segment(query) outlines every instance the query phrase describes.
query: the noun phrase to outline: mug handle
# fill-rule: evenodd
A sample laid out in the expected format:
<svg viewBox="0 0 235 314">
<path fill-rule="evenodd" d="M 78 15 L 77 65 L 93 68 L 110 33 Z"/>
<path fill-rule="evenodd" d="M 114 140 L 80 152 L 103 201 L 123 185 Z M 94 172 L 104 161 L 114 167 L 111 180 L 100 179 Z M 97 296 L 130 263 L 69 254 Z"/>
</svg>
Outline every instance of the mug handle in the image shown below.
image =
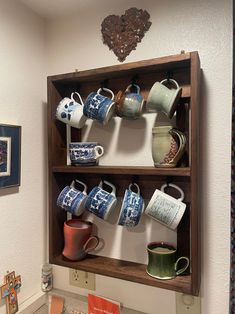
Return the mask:
<svg viewBox="0 0 235 314">
<path fill-rule="evenodd" d="M 104 148 L 102 146 L 98 145 L 94 148 L 96 154 L 95 159 L 100 158 L 104 153 Z"/>
<path fill-rule="evenodd" d="M 70 185 L 70 187 L 75 189 L 75 181 L 73 180 Z"/>
<path fill-rule="evenodd" d="M 103 182 L 107 185 L 109 185 L 112 189 L 111 195 L 116 196 L 116 187 L 111 183 L 105 180 Z"/>
<path fill-rule="evenodd" d="M 180 145 L 179 143 L 179 148 L 174 158 L 173 158 L 175 162 L 179 162 L 177 161 L 182 157 L 186 144 L 186 138 L 185 134 L 180 131 L 173 128 L 168 132 L 171 134 L 172 134 L 172 133 L 178 137 L 179 141 Z"/>
<path fill-rule="evenodd" d="M 138 94 L 140 94 L 140 87 L 136 84 L 131 84 L 126 88 L 125 93 L 128 92 L 130 92 L 130 88 L 134 86 L 135 87 L 137 91 L 135 92 Z"/>
<path fill-rule="evenodd" d="M 135 193 L 131 188 L 133 186 L 135 186 L 137 189 L 137 193 L 136 194 L 140 195 L 140 190 L 139 186 L 135 183 L 131 183 L 129 186 L 129 190 Z"/>
<path fill-rule="evenodd" d="M 97 92 L 97 94 L 101 95 L 100 94 L 100 92 L 103 90 L 111 94 L 112 95 L 111 100 L 115 99 L 114 98 L 114 93 L 112 92 L 113 91 L 107 88 L 99 88 Z"/>
<path fill-rule="evenodd" d="M 184 193 L 182 189 L 178 186 L 174 184 L 170 183 L 166 184 L 165 184 L 161 186 L 161 190 L 164 194 L 165 193 L 164 191 L 166 187 L 170 186 L 170 187 L 174 188 L 179 191 L 181 195 L 180 198 L 176 199 L 179 201 L 183 201 L 184 197 Z"/>
<path fill-rule="evenodd" d="M 175 261 L 175 266 L 174 266 L 176 273 L 176 275 L 178 275 L 182 273 L 188 268 L 190 263 L 189 258 L 183 256 L 183 257 L 178 258 L 176 262 Z M 178 264 L 180 260 L 186 260 L 186 265 L 182 268 L 178 270 L 177 269 Z"/>
<path fill-rule="evenodd" d="M 86 194 L 87 190 L 87 185 L 81 181 L 80 181 L 76 179 L 75 181 L 80 184 L 84 187 L 84 190 L 82 192 Z"/>
<path fill-rule="evenodd" d="M 179 139 L 180 145 L 179 151 L 181 150 L 185 147 L 186 143 L 186 137 L 184 133 L 174 128 L 173 128 L 169 131 L 170 135 L 172 133 L 176 135 L 177 135 L 178 139 Z"/>
<path fill-rule="evenodd" d="M 98 245 L 99 243 L 99 238 L 96 236 L 91 236 L 85 243 L 83 246 L 84 251 L 87 253 L 90 251 L 94 250 Z M 90 240 L 91 242 L 92 240 L 96 240 L 95 241 L 94 245 L 89 247 Z"/>
<path fill-rule="evenodd" d="M 178 90 L 179 88 L 179 86 L 177 82 L 173 79 L 165 79 L 161 81 L 160 84 L 166 85 L 164 84 L 169 82 L 169 81 L 173 83 L 174 83 L 174 84 Z"/>
<path fill-rule="evenodd" d="M 71 99 L 75 102 L 76 102 L 74 98 L 73 97 L 75 93 L 79 98 L 81 103 L 80 103 L 83 107 L 84 105 L 84 104 L 80 95 L 78 92 L 73 92 L 71 95 Z"/>
</svg>

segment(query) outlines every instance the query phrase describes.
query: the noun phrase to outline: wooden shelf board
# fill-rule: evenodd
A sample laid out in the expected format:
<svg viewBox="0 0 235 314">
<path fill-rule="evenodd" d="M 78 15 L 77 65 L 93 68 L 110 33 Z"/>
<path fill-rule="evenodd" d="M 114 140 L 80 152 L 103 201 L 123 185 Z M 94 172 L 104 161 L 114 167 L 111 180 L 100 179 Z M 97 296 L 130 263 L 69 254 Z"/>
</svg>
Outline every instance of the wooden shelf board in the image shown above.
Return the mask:
<svg viewBox="0 0 235 314">
<path fill-rule="evenodd" d="M 142 73 L 147 72 L 153 72 L 158 71 L 162 69 L 166 70 L 179 67 L 188 67 L 191 60 L 191 53 L 185 53 L 183 54 L 173 55 L 169 56 L 140 61 L 105 67 L 95 69 L 79 71 L 71 73 L 62 74 L 50 76 L 48 77 L 48 81 L 64 83 L 66 82 L 81 81 L 88 81 L 99 78 L 100 79 L 107 77 L 107 75 L 110 77 L 115 77 L 125 75 L 129 75 L 140 72 Z"/>
<path fill-rule="evenodd" d="M 90 167 L 82 166 L 84 167 L 76 166 L 55 166 L 51 168 L 54 173 L 90 173 L 105 174 L 109 174 L 144 175 L 159 175 L 182 176 L 190 176 L 190 169 L 189 167 L 175 168 L 159 168 L 143 166 L 136 167 L 128 166 L 94 166 Z"/>
<path fill-rule="evenodd" d="M 172 290 L 188 294 L 191 294 L 191 276 L 189 275 L 177 276 L 176 278 L 169 280 L 159 280 L 150 276 L 146 272 L 146 265 L 134 262 L 120 260 L 101 256 L 90 255 L 85 259 L 81 261 L 75 262 L 69 260 L 65 258 L 61 255 L 53 257 L 50 262 L 57 265 L 90 272 L 102 275 L 116 278 L 120 279 L 134 282 L 157 287 L 165 289 Z"/>
</svg>

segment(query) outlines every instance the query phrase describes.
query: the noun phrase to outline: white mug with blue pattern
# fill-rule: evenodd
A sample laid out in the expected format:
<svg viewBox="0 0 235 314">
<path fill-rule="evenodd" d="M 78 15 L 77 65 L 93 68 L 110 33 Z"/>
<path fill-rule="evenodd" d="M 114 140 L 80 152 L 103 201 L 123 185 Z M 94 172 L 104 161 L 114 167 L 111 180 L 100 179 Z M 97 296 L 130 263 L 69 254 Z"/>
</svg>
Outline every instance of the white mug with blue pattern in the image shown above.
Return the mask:
<svg viewBox="0 0 235 314">
<path fill-rule="evenodd" d="M 73 180 L 70 186 L 66 186 L 60 193 L 57 199 L 57 206 L 61 206 L 60 207 L 74 215 L 79 216 L 85 211 L 85 205 L 87 198 L 87 188 L 86 184 L 81 181 L 77 180 Z M 84 188 L 81 190 L 77 190 L 79 189 L 75 188 L 75 183 L 79 184 Z"/>
<path fill-rule="evenodd" d="M 116 189 L 114 185 L 109 182 L 104 180 L 105 181 L 100 181 L 99 185 L 93 188 L 89 194 L 85 205 L 86 209 L 94 214 L 98 217 L 102 219 L 107 220 L 110 214 L 113 210 L 115 207 L 117 202 L 116 193 Z M 104 188 L 104 183 L 107 187 L 111 187 L 111 192 L 109 192 L 105 189 Z"/>
<path fill-rule="evenodd" d="M 75 92 L 71 94 L 71 98 L 67 97 L 63 98 L 60 102 L 56 110 L 56 118 L 61 121 L 72 127 L 77 128 L 82 128 L 84 125 L 87 119 L 84 115 L 83 113 L 83 109 L 84 105 L 81 97 L 79 93 Z M 79 99 L 78 103 L 74 98 L 76 94 Z"/>
<path fill-rule="evenodd" d="M 130 184 L 128 189 L 126 189 L 122 204 L 118 221 L 118 225 L 129 227 L 135 227 L 139 222 L 142 214 L 144 210 L 144 201 L 141 195 L 140 194 L 140 190 L 139 186 L 135 183 L 131 183 L 133 184 Z M 134 186 L 136 188 L 136 192 L 132 191 Z"/>
<path fill-rule="evenodd" d="M 96 120 L 105 125 L 113 116 L 115 111 L 114 93 L 109 89 L 105 88 L 101 88 L 96 92 L 94 92 L 90 93 L 84 103 L 84 107 L 83 112 L 85 116 L 94 120 Z M 111 94 L 111 98 L 105 96 L 100 93 L 104 91 Z"/>
</svg>

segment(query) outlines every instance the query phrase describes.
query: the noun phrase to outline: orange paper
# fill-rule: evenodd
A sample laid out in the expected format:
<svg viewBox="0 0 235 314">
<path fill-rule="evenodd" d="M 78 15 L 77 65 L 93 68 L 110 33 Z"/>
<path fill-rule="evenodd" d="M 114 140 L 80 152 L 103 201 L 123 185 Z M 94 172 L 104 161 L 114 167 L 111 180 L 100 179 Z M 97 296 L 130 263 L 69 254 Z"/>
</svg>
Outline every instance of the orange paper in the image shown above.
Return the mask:
<svg viewBox="0 0 235 314">
<path fill-rule="evenodd" d="M 89 294 L 88 295 L 88 314 L 120 314 L 120 304 L 112 301 L 95 295 Z"/>
</svg>

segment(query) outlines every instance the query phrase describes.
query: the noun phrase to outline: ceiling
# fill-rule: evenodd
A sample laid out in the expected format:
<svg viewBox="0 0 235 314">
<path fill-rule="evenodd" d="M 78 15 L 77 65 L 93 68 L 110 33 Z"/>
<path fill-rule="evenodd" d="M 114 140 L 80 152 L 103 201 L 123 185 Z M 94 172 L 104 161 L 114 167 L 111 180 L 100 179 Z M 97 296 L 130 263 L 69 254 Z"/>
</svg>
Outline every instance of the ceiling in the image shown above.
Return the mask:
<svg viewBox="0 0 235 314">
<path fill-rule="evenodd" d="M 77 10 L 84 8 L 85 6 L 94 5 L 94 0 L 20 0 L 20 1 L 32 10 L 38 14 L 42 17 L 48 19 L 58 17 L 64 15 L 70 14 Z"/>
</svg>

